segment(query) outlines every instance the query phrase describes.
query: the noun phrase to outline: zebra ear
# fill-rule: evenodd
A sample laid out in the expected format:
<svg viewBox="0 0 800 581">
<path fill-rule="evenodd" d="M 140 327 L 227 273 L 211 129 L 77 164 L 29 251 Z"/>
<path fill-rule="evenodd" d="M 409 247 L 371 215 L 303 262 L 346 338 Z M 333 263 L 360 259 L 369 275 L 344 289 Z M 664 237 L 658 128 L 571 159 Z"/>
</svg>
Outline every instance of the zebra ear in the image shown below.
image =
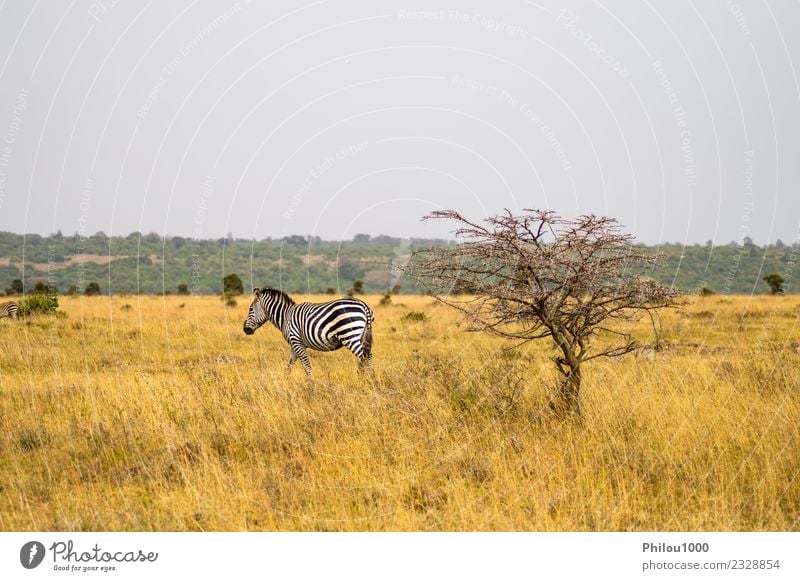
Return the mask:
<svg viewBox="0 0 800 581">
<path fill-rule="evenodd" d="M 257 296 L 260 294 L 261 290 L 261 289 L 257 287 L 253 289 L 253 292 L 256 297 Z"/>
</svg>

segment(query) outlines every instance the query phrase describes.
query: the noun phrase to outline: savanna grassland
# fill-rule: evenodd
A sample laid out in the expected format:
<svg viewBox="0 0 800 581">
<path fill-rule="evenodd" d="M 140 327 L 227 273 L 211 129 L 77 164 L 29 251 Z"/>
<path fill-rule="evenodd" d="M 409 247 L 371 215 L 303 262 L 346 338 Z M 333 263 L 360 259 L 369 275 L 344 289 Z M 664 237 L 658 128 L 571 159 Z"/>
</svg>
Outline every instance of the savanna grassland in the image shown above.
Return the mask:
<svg viewBox="0 0 800 581">
<path fill-rule="evenodd" d="M 249 298 L 226 308 L 218 298 L 168 297 L 61 298 L 67 318 L 41 317 L 0 324 L 0 530 L 228 530 L 737 530 L 799 530 L 800 521 L 800 297 L 696 297 L 660 319 L 662 349 L 644 348 L 619 360 L 591 362 L 584 370 L 583 419 L 559 420 L 543 412 L 556 380 L 547 339 L 517 348 L 498 339 L 465 331 L 455 314 L 426 297 L 400 296 L 387 306 L 378 306 L 378 297 L 365 297 L 376 311 L 374 375 L 359 375 L 350 352 L 311 353 L 315 377 L 308 380 L 298 364 L 288 379 L 283 372 L 288 349 L 276 329 L 266 326 L 251 338 L 241 333 Z M 652 326 L 648 320 L 634 326 L 643 344 L 653 344 Z"/>
</svg>

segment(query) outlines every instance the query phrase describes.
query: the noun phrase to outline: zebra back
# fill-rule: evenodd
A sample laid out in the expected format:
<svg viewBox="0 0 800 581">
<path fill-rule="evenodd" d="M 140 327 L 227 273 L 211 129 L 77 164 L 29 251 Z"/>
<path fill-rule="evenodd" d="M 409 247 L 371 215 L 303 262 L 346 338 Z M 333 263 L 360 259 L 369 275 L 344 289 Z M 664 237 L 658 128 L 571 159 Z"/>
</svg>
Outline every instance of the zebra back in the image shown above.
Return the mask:
<svg viewBox="0 0 800 581">
<path fill-rule="evenodd" d="M 367 304 L 358 299 L 350 298 L 344 298 L 322 303 L 301 303 L 293 305 L 289 308 L 289 323 L 283 330 L 285 335 L 294 332 L 301 336 L 306 346 L 321 350 L 326 350 L 340 344 L 348 339 L 361 341 L 374 320 L 374 314 Z"/>
</svg>

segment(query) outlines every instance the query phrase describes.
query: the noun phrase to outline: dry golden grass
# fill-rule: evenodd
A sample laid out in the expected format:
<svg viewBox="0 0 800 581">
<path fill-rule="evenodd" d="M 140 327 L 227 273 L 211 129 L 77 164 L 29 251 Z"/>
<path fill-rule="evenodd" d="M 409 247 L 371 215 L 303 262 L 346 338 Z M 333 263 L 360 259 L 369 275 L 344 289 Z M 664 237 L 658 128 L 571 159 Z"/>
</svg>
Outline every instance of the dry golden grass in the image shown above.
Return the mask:
<svg viewBox="0 0 800 581">
<path fill-rule="evenodd" d="M 344 351 L 311 355 L 316 377 L 307 380 L 298 364 L 287 380 L 283 370 L 288 348 L 275 328 L 265 327 L 251 338 L 242 333 L 248 298 L 228 309 L 216 298 L 167 297 L 61 298 L 67 319 L 0 320 L 0 529 L 5 530 L 741 530 L 798 530 L 800 521 L 800 374 L 799 297 L 704 298 L 662 318 L 666 348 L 591 364 L 585 369 L 583 421 L 562 421 L 540 415 L 555 382 L 547 340 L 508 352 L 508 343 L 483 335 L 465 333 L 454 313 L 434 304 L 430 298 L 399 296 L 391 306 L 378 306 L 378 297 L 368 297 L 376 312 L 374 376 L 358 375 L 354 356 Z M 400 319 L 409 310 L 427 313 L 425 323 Z M 640 323 L 635 331 L 649 342 L 648 324 Z"/>
</svg>

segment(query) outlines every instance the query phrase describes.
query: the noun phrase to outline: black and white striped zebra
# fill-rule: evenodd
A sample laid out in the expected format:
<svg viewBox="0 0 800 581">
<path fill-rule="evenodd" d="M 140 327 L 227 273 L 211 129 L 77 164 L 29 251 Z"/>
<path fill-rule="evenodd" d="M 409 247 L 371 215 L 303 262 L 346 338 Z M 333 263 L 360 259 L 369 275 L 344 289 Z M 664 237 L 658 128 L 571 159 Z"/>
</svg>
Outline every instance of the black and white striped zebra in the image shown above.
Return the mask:
<svg viewBox="0 0 800 581">
<path fill-rule="evenodd" d="M 297 303 L 284 292 L 270 288 L 254 288 L 254 297 L 243 329 L 246 334 L 251 335 L 266 322 L 271 322 L 283 335 L 290 347 L 290 352 L 286 368 L 288 374 L 295 360 L 300 359 L 307 374 L 311 374 L 310 362 L 306 352 L 307 348 L 322 351 L 334 351 L 344 346 L 358 357 L 360 369 L 371 367 L 372 334 L 374 314 L 368 305 L 359 299 L 345 298 L 324 303 Z"/>
<path fill-rule="evenodd" d="M 19 306 L 17 302 L 11 301 L 0 304 L 0 318 L 8 317 L 15 320 L 18 318 Z"/>
</svg>

